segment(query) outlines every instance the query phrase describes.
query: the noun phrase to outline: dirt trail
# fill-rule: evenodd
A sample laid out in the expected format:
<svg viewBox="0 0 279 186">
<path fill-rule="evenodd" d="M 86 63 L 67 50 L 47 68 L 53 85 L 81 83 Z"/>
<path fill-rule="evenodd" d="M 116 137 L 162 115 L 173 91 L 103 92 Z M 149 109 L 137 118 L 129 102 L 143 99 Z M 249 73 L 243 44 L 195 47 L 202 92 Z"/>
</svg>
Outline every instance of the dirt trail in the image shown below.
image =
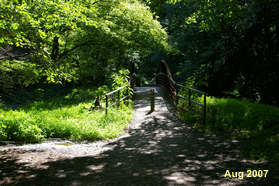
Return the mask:
<svg viewBox="0 0 279 186">
<path fill-rule="evenodd" d="M 247 170 L 251 168 L 255 168 L 255 170 L 266 169 L 266 162 L 258 163 L 249 161 L 236 154 L 245 147 L 245 143 L 219 136 L 217 137 L 206 135 L 188 126 L 177 118 L 173 113 L 173 108 L 161 89 L 157 87 L 137 87 L 134 97 L 135 109 L 133 119 L 122 136 L 111 140 L 80 144 L 75 144 L 69 141 L 52 141 L 34 145 L 14 146 L 9 147 L 5 146 L 0 147 L 0 162 L 2 181 L 1 179 L 0 184 L 23 185 L 181 185 L 277 185 L 278 181 L 272 171 L 267 173 L 267 178 L 247 178 Z M 155 111 L 150 113 L 150 102 L 149 92 L 150 88 L 155 88 Z M 228 169 L 232 175 L 232 172 L 245 172 L 241 180 L 241 173 L 238 174 L 240 178 L 223 177 Z"/>
</svg>

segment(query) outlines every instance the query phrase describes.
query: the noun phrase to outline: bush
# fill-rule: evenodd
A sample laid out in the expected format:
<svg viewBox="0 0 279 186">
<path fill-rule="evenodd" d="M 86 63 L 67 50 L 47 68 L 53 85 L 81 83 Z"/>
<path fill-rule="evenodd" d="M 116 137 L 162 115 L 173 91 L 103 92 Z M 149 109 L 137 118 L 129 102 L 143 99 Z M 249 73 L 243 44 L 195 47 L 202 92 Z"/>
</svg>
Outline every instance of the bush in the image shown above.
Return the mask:
<svg viewBox="0 0 279 186">
<path fill-rule="evenodd" d="M 100 100 L 104 100 L 105 98 L 105 94 L 106 94 L 111 91 L 115 90 L 126 85 L 128 85 L 129 80 L 128 73 L 129 75 L 129 70 L 125 69 L 122 69 L 115 73 L 111 73 L 113 74 L 108 79 L 107 85 L 105 85 L 98 87 L 93 87 L 89 88 L 85 87 L 81 87 L 73 89 L 71 93 L 64 97 L 67 99 L 79 101 L 87 101 L 91 100 L 91 101 L 95 100 L 98 95 L 100 98 Z M 121 98 L 123 95 L 124 91 L 121 91 Z"/>
<path fill-rule="evenodd" d="M 241 100 L 232 98 L 221 98 L 207 97 L 207 127 L 210 127 L 212 131 L 216 128 L 219 130 L 230 131 L 234 130 L 249 131 L 264 131 L 269 130 L 273 128 L 278 131 L 277 127 L 279 122 L 279 109 L 276 107 L 262 104 L 255 102 L 251 102 L 245 99 Z"/>
</svg>

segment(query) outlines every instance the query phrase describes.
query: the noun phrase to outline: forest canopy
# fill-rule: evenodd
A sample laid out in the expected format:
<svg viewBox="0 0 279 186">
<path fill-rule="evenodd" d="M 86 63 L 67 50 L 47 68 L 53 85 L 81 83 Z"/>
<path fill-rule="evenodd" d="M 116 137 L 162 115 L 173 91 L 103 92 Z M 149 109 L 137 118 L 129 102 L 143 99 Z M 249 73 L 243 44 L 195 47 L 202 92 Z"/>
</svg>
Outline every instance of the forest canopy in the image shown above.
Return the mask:
<svg viewBox="0 0 279 186">
<path fill-rule="evenodd" d="M 81 81 L 85 79 L 103 81 L 107 75 L 124 67 L 128 68 L 128 61 L 136 58 L 140 55 L 144 55 L 151 50 L 168 48 L 167 39 L 167 35 L 165 31 L 147 6 L 137 1 L 121 0 L 96 1 L 88 0 L 34 0 L 24 1 L 20 0 L 16 1 L 2 0 L 0 6 L 0 29 L 1 57 L 0 72 L 1 70 L 0 88 L 4 91 L 18 84 L 27 86 L 31 84 L 37 84 L 37 89 L 41 89 L 45 82 L 56 83 L 61 83 L 67 81 L 77 80 Z"/>
</svg>

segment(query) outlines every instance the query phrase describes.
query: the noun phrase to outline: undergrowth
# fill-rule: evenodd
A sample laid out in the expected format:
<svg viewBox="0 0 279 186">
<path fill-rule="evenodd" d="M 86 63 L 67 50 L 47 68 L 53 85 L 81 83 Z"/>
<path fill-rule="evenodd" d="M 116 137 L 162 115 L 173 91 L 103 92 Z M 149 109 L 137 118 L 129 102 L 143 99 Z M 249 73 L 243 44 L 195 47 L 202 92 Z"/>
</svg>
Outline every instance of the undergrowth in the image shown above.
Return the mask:
<svg viewBox="0 0 279 186">
<path fill-rule="evenodd" d="M 272 106 L 262 104 L 243 99 L 223 98 L 207 97 L 207 111 L 206 113 L 207 117 L 205 125 L 202 119 L 193 114 L 180 111 L 179 114 L 182 119 L 187 123 L 205 132 L 219 134 L 223 132 L 230 133 L 232 138 L 243 140 L 249 140 L 250 144 L 242 153 L 248 156 L 253 160 L 269 160 L 273 169 L 279 171 L 279 108 Z M 203 102 L 203 96 L 195 99 L 202 104 Z M 195 111 L 195 106 L 191 105 Z M 185 102 L 184 105 L 188 105 Z"/>
<path fill-rule="evenodd" d="M 112 138 L 119 136 L 131 120 L 133 111 L 130 101 L 126 100 L 117 105 L 119 108 L 111 107 L 106 115 L 104 107 L 104 95 L 110 91 L 111 91 L 128 84 L 128 70 L 121 70 L 117 73 L 112 74 L 111 81 L 111 87 L 107 87 L 106 85 L 95 88 L 87 88 L 81 87 L 73 89 L 70 93 L 63 97 L 59 93 L 57 97 L 50 99 L 44 99 L 19 107 L 15 110 L 5 107 L 5 106 L 0 99 L 0 141 L 18 141 L 37 142 L 42 140 L 45 138 L 63 138 L 75 140 L 96 140 Z M 99 95 L 99 100 L 101 107 L 95 107 L 94 103 Z M 120 92 L 120 96 L 122 97 L 126 95 L 128 91 L 126 89 Z M 57 94 L 59 90 L 58 88 L 55 92 L 51 91 L 45 97 L 50 97 L 53 93 Z M 116 96 L 114 95 L 108 100 L 112 102 L 116 100 Z M 128 101 L 130 106 L 126 106 Z"/>
<path fill-rule="evenodd" d="M 131 120 L 133 109 L 123 104 L 117 109 L 111 107 L 106 118 L 104 109 L 90 111 L 86 109 L 92 106 L 91 102 L 78 103 L 66 101 L 60 101 L 56 100 L 51 102 L 41 101 L 30 104 L 22 108 L 16 110 L 8 109 L 0 109 L 0 123 L 1 127 L 0 132 L 0 140 L 5 141 L 27 141 L 31 142 L 40 141 L 44 138 L 54 137 L 55 138 L 66 138 L 76 140 L 95 140 L 112 138 L 121 134 L 129 121 Z"/>
</svg>

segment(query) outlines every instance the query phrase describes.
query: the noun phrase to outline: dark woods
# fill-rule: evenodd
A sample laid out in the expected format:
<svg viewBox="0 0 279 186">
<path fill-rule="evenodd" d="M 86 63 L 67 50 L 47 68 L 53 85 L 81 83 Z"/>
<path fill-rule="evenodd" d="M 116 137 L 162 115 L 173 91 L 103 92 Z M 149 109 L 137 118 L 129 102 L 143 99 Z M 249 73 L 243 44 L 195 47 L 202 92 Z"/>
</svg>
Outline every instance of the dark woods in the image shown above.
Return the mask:
<svg viewBox="0 0 279 186">
<path fill-rule="evenodd" d="M 170 37 L 170 42 L 176 46 L 177 50 L 176 55 L 168 55 L 162 52 L 153 52 L 151 59 L 153 63 L 158 63 L 162 58 L 167 61 L 173 74 L 176 73 L 174 78 L 179 81 L 195 87 L 214 96 L 220 97 L 227 96 L 245 98 L 271 105 L 279 105 L 279 100 L 276 89 L 279 85 L 279 45 L 278 40 L 279 28 L 279 4 L 277 0 L 263 1 L 258 0 L 244 1 L 218 1 L 218 0 L 207 2 L 193 1 L 181 1 L 174 4 L 166 4 L 159 12 L 161 24 L 167 29 Z"/>
</svg>

